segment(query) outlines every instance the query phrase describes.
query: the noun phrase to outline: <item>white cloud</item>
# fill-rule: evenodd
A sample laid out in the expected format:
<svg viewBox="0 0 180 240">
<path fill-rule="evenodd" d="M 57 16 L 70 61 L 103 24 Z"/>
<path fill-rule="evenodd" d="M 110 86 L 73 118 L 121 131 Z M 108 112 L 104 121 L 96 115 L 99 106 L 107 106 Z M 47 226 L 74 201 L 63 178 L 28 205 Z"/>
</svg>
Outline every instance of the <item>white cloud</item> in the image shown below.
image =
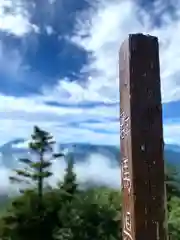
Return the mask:
<svg viewBox="0 0 180 240">
<path fill-rule="evenodd" d="M 166 102 L 178 99 L 180 95 L 178 71 L 180 56 L 178 45 L 180 40 L 180 33 L 178 36 L 178 30 L 180 27 L 180 14 L 175 21 L 171 19 L 167 12 L 161 16 L 164 22 L 160 27 L 153 26 L 150 16 L 137 6 L 135 2 L 127 1 L 114 1 L 99 1 L 91 11 L 78 16 L 77 32 L 73 38 L 69 40 L 74 42 L 86 50 L 92 52 L 89 62 L 82 70 L 88 72 L 89 76 L 88 83 L 84 86 L 80 85 L 78 81 L 72 82 L 61 79 L 56 87 L 43 89 L 43 96 L 38 97 L 20 98 L 0 95 L 0 136 L 4 137 L 0 140 L 0 144 L 17 137 L 21 137 L 25 138 L 30 135 L 33 125 L 37 124 L 43 128 L 53 133 L 60 142 L 85 142 L 103 144 L 119 144 L 119 126 L 117 121 L 110 123 L 110 119 L 114 118 L 118 119 L 119 113 L 118 60 L 118 54 L 120 45 L 129 33 L 141 32 L 154 34 L 160 37 L 160 48 L 162 80 L 162 89 L 163 101 Z M 69 104 L 69 107 L 55 107 L 45 105 L 43 101 L 56 101 L 62 104 Z M 15 5 L 15 13 L 26 17 L 27 22 L 29 16 L 23 12 L 25 8 L 18 2 L 19 5 Z M 105 105 L 95 107 L 83 108 L 77 104 L 87 102 L 92 103 L 101 102 Z M 14 61 L 18 66 L 8 65 L 9 58 L 13 59 L 10 55 L 5 64 L 16 72 L 22 60 Z M 170 131 L 165 130 L 165 138 L 170 138 Z M 6 59 L 5 54 L 1 54 L 1 47 L 0 49 L 0 59 Z M 81 123 L 84 121 L 99 121 L 99 123 Z M 1 12 L 5 5 L 4 0 L 0 6 Z M 104 129 L 111 132 L 111 134 L 101 132 Z M 113 105 L 106 106 L 105 103 L 118 103 Z M 13 2 L 7 1 L 11 8 Z M 69 125 L 74 121 L 76 125 Z M 30 30 L 24 30 L 23 34 Z M 176 140 L 180 139 L 177 134 Z M 8 13 L 2 13 L 7 15 Z"/>
<path fill-rule="evenodd" d="M 91 182 L 104 184 L 107 186 L 118 188 L 118 186 L 119 188 L 121 183 L 120 168 L 116 166 L 117 167 L 112 167 L 111 164 L 113 160 L 115 161 L 117 160 L 106 158 L 106 157 L 99 154 L 92 154 L 84 163 L 78 164 L 75 167 L 75 171 L 77 175 L 77 178 L 80 183 Z"/>
<path fill-rule="evenodd" d="M 45 26 L 47 27 L 45 28 L 48 35 L 52 35 L 54 32 L 54 31 L 53 27 L 48 25 L 49 26 Z"/>
<path fill-rule="evenodd" d="M 112 162 L 116 161 L 115 159 L 106 157 L 100 154 L 91 154 L 82 162 L 77 162 L 75 165 L 75 172 L 77 175 L 77 179 L 79 184 L 92 183 L 101 184 L 115 188 L 120 188 L 121 184 L 121 174 L 120 167 L 116 165 L 117 166 L 112 166 Z M 0 168 L 0 188 L 1 192 L 5 192 L 10 191 L 8 193 L 17 192 L 19 186 L 10 184 L 8 177 L 13 174 L 10 169 L 8 169 L 1 165 Z M 51 169 L 54 174 L 49 180 L 51 185 L 56 185 L 57 181 L 62 181 L 65 172 L 66 166 L 65 160 L 62 158 L 57 161 L 54 161 Z M 176 125 L 166 124 L 164 130 L 166 137 L 168 143 L 175 143 L 180 140 L 177 133 L 180 129 L 180 125 Z M 21 144 L 12 145 L 15 148 L 26 148 L 28 141 Z M 106 138 L 109 136 L 104 136 L 106 139 L 106 144 L 108 139 Z M 92 138 L 97 137 L 95 134 Z M 117 144 L 117 140 L 113 143 Z M 91 135 L 88 133 L 88 138 Z M 70 130 L 71 134 L 72 132 L 71 128 Z M 110 137 L 108 141 L 111 141 Z M 99 140 L 103 142 L 103 139 Z M 173 134 L 173 138 L 171 138 L 172 136 Z"/>
<path fill-rule="evenodd" d="M 52 133 L 57 141 L 61 143 L 76 142 L 82 142 L 98 144 L 106 144 L 119 145 L 119 125 L 117 121 L 110 122 L 110 119 L 118 118 L 119 114 L 118 59 L 118 54 L 121 43 L 126 38 L 129 33 L 134 33 L 139 32 L 152 34 L 159 37 L 160 45 L 160 53 L 163 102 L 169 102 L 175 100 L 180 100 L 180 74 L 179 70 L 180 60 L 180 52 L 179 48 L 180 36 L 180 19 L 179 2 L 176 3 L 177 9 L 177 18 L 172 20 L 168 11 L 162 14 L 163 24 L 158 27 L 153 25 L 151 17 L 136 5 L 135 1 L 120 1 L 116 0 L 112 1 L 107 0 L 94 3 L 94 8 L 90 11 L 78 16 L 77 32 L 73 38 L 69 40 L 74 42 L 82 48 L 92 53 L 87 64 L 81 71 L 89 74 L 88 83 L 83 87 L 77 81 L 73 82 L 67 82 L 67 79 L 61 79 L 56 87 L 43 89 L 43 96 L 39 97 L 19 98 L 0 95 L 0 145 L 13 139 L 21 137 L 27 139 L 29 138 L 32 131 L 33 126 L 37 124 L 44 129 Z M 120 183 L 120 169 L 111 167 L 110 160 L 100 155 L 91 155 L 84 163 L 80 163 L 75 166 L 75 170 L 79 181 L 83 183 L 90 180 L 101 181 L 112 186 L 118 187 Z M 18 36 L 22 36 L 28 33 L 33 29 L 38 32 L 37 26 L 31 26 L 29 22 L 29 15 L 20 1 L 16 1 L 13 6 L 11 1 L 0 1 L 0 29 Z M 19 68 L 22 64 L 22 60 L 17 51 L 7 55 L 0 44 L 0 63 L 4 61 L 10 70 L 12 74 L 17 73 Z M 179 133 L 180 127 L 179 123 L 164 123 L 164 135 L 166 143 L 180 143 L 180 138 Z M 54 182 L 62 178 L 66 166 L 64 160 L 53 163 L 53 172 L 55 172 L 55 178 L 51 180 Z M 0 188 L 8 188 L 9 184 L 8 180 L 9 170 L 0 167 Z M 44 105 L 44 101 L 56 101 L 62 104 L 69 104 L 69 107 L 56 107 Z M 85 108 L 78 106 L 78 103 L 86 103 L 90 103 L 101 102 L 105 104 L 100 106 Z M 159 1 L 156 5 L 156 15 L 162 13 L 164 8 L 163 2 Z M 28 141 L 13 147 L 26 148 Z M 9 12 L 4 12 L 4 8 L 8 6 L 14 10 Z M 105 103 L 118 103 L 107 107 Z M 99 123 L 86 123 L 89 121 L 99 121 Z M 111 134 L 103 132 L 103 130 L 111 131 Z M 74 126 L 72 122 L 76 123 Z"/>
<path fill-rule="evenodd" d="M 174 100 L 178 100 L 180 95 L 180 75 L 179 71 L 180 55 L 178 46 L 180 39 L 180 35 L 178 29 L 180 30 L 180 11 L 177 9 L 177 19 L 175 20 L 171 18 L 170 11 L 163 12 L 161 19 L 163 23 L 162 25 L 158 27 L 153 24 L 152 19 L 148 13 L 138 7 L 134 1 L 102 1 L 97 9 L 89 15 L 89 19 L 78 21 L 79 24 L 77 34 L 71 40 L 85 49 L 92 52 L 93 56 L 89 64 L 85 68 L 91 76 L 88 87 L 88 90 L 95 93 L 90 95 L 92 101 L 94 94 L 103 100 L 107 98 L 112 101 L 117 101 L 119 97 L 118 84 L 118 54 L 120 46 L 123 41 L 127 37 L 129 33 L 146 33 L 158 36 L 160 44 L 161 78 L 162 80 L 162 92 L 163 102 L 168 102 Z M 160 1 L 162 5 L 166 4 Z M 156 7 L 156 13 L 158 10 Z"/>
<path fill-rule="evenodd" d="M 118 54 L 121 43 L 126 38 L 129 33 L 135 33 L 139 32 L 152 34 L 159 37 L 160 47 L 161 74 L 162 84 L 162 94 L 163 102 L 168 102 L 174 100 L 178 100 L 180 95 L 180 74 L 179 69 L 180 55 L 178 46 L 180 37 L 177 33 L 180 26 L 180 15 L 177 9 L 177 19 L 173 21 L 170 17 L 170 13 L 166 12 L 162 14 L 162 18 L 163 24 L 158 27 L 152 24 L 152 17 L 142 9 L 137 6 L 135 2 L 131 1 L 99 1 L 96 6 L 94 2 L 94 9 L 88 12 L 87 11 L 78 16 L 77 32 L 70 40 L 86 50 L 91 52 L 92 54 L 87 65 L 81 70 L 89 74 L 88 82 L 84 87 L 77 82 L 70 82 L 65 79 L 59 81 L 58 85 L 52 88 L 43 89 L 44 96 L 44 100 L 56 101 L 60 103 L 69 103 L 73 104 L 89 102 L 119 103 L 119 97 L 118 60 Z M 111 116 L 118 116 L 118 105 L 116 105 L 112 114 L 112 108 L 105 108 L 95 113 L 97 114 L 96 120 L 103 114 Z M 155 10 L 157 14 L 163 13 L 164 5 L 160 0 L 161 4 L 156 2 Z M 88 109 L 82 114 L 89 114 L 92 109 Z"/>
<path fill-rule="evenodd" d="M 92 183 L 100 184 L 115 188 L 120 188 L 121 182 L 120 166 L 119 168 L 116 164 L 116 166 L 112 166 L 112 160 L 117 161 L 114 159 L 110 159 L 102 155 L 98 154 L 92 154 L 86 159 L 84 159 L 84 162 L 77 162 L 74 167 L 74 170 L 77 176 L 77 182 L 81 184 L 90 183 L 94 182 Z M 12 170 L 9 169 L 1 165 L 0 168 L 0 189 L 1 193 L 8 192 L 9 194 L 13 192 L 13 193 L 17 193 L 18 189 L 19 189 L 20 185 L 15 184 L 17 185 L 10 184 L 9 180 L 9 176 L 12 176 Z M 62 158 L 57 161 L 53 162 L 51 170 L 55 174 L 49 179 L 49 183 L 54 186 L 58 183 L 56 182 L 62 181 L 65 173 L 65 170 L 67 166 L 65 160 Z M 17 165 L 17 169 L 18 168 L 24 167 L 21 165 Z"/>
<path fill-rule="evenodd" d="M 0 3 L 0 31 L 4 32 L 6 33 L 6 37 L 8 37 L 8 35 L 13 35 L 19 37 L 24 37 L 29 33 L 34 32 L 38 33 L 39 32 L 39 28 L 35 25 L 30 23 L 30 15 L 28 11 L 27 12 L 27 7 L 25 1 L 21 0 L 15 0 L 17 1 L 9 0 L 1 0 Z M 11 77 L 15 79 L 15 81 L 20 81 L 22 78 L 23 73 L 27 68 L 23 61 L 23 57 L 20 52 L 19 49 L 14 48 L 14 49 L 8 45 L 8 47 L 6 46 L 6 42 L 4 42 L 2 37 L 2 39 L 0 39 L 0 71 L 7 76 Z"/>
<path fill-rule="evenodd" d="M 0 69 L 1 73 L 7 74 L 12 77 L 20 77 L 21 71 L 24 67 L 23 66 L 23 60 L 21 55 L 17 49 L 10 49 L 5 46 L 1 40 L 0 41 Z"/>
<path fill-rule="evenodd" d="M 64 102 L 73 104 L 82 103 L 87 101 L 92 102 L 118 103 L 119 98 L 118 59 L 118 54 L 120 46 L 129 33 L 135 33 L 140 32 L 155 35 L 159 37 L 160 49 L 161 74 L 162 86 L 163 103 L 175 100 L 179 100 L 180 92 L 180 75 L 179 71 L 180 55 L 178 46 L 180 39 L 180 35 L 177 30 L 180 28 L 180 15 L 177 9 L 177 19 L 172 19 L 169 11 L 163 13 L 164 5 L 161 1 L 155 3 L 155 14 L 161 14 L 162 25 L 155 26 L 152 21 L 152 17 L 142 9 L 133 1 L 99 1 L 92 11 L 86 12 L 79 16 L 76 35 L 71 40 L 87 51 L 92 53 L 88 64 L 81 70 L 89 73 L 89 80 L 85 87 L 78 84 L 78 81 L 74 82 L 69 82 L 60 80 L 58 85 L 52 89 L 44 89 L 44 99 L 49 100 L 56 101 L 60 103 Z M 84 118 L 88 119 L 90 115 L 95 120 L 102 120 L 100 124 L 80 124 L 80 127 L 96 130 L 89 135 L 95 136 L 94 141 L 103 139 L 104 142 L 108 141 L 109 134 L 102 134 L 102 138 L 97 130 L 103 130 L 103 128 L 115 132 L 118 136 L 119 132 L 118 122 L 110 124 L 101 119 L 105 117 L 118 117 L 119 113 L 119 108 L 118 104 L 113 107 L 104 106 L 95 108 L 90 108 L 82 111 L 82 115 L 74 114 L 74 119 L 80 122 Z M 86 134 L 89 130 L 86 129 L 82 130 L 77 129 L 78 132 L 84 132 L 82 141 L 89 139 Z M 170 129 L 168 132 L 165 124 L 165 138 L 169 139 Z M 179 140 L 178 134 L 176 133 L 175 141 Z M 113 143 L 119 139 L 111 135 L 114 138 Z M 72 136 L 75 131 L 70 128 L 72 132 Z"/>
<path fill-rule="evenodd" d="M 17 149 L 28 150 L 29 146 L 29 140 L 24 140 L 26 141 L 15 144 L 12 144 L 12 148 L 15 149 Z"/>
<path fill-rule="evenodd" d="M 1 165 L 0 166 L 0 188 L 1 194 L 5 192 L 9 192 L 13 189 L 9 181 L 9 177 L 11 173 L 11 171 L 5 167 Z"/>
<path fill-rule="evenodd" d="M 91 130 L 76 127 L 72 127 L 67 124 L 60 124 L 59 121 L 51 123 L 51 122 L 46 121 L 42 121 L 38 123 L 39 126 L 43 129 L 52 133 L 52 134 L 59 143 L 81 143 L 86 142 L 84 143 L 99 144 L 118 145 L 119 141 L 119 134 L 115 133 L 109 134 L 101 132 L 102 133 Z M 25 139 L 29 138 L 32 132 L 33 128 L 33 126 L 37 124 L 37 122 L 38 121 L 32 121 L 28 122 L 20 119 L 18 120 L 4 120 L 0 121 L 1 122 L 0 129 L 0 136 L 2 136 L 0 139 L 0 145 L 1 145 L 13 139 L 20 138 L 25 138 Z"/>
<path fill-rule="evenodd" d="M 168 144 L 176 144 L 180 145 L 180 133 L 179 135 L 180 129 L 180 125 L 178 121 L 178 123 L 174 122 L 176 123 L 172 123 L 164 125 L 164 132 L 165 142 Z"/>
<path fill-rule="evenodd" d="M 29 19 L 29 14 L 24 5 L 23 1 L 19 0 L 14 1 L 10 0 L 1 0 L 0 3 L 0 29 L 6 32 L 13 34 L 17 36 L 22 36 L 27 33 L 33 30 L 34 30 L 34 26 L 30 24 Z"/>
</svg>

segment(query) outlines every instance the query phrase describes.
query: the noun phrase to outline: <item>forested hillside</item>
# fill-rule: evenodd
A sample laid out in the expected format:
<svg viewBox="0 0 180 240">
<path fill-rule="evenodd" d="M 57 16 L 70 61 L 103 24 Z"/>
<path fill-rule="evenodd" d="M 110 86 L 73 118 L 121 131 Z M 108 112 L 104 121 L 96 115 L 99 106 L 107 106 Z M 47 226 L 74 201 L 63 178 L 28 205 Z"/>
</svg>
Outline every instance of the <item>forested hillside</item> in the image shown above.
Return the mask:
<svg viewBox="0 0 180 240">
<path fill-rule="evenodd" d="M 120 190 L 116 190 L 105 187 L 89 187 L 83 190 L 79 187 L 74 170 L 74 162 L 72 154 L 68 156 L 66 172 L 63 181 L 59 182 L 55 188 L 48 186 L 48 178 L 54 173 L 49 170 L 52 163 L 53 159 L 61 159 L 63 153 L 53 153 L 53 146 L 54 142 L 51 135 L 37 127 L 35 127 L 29 147 L 38 157 L 35 161 L 31 159 L 19 159 L 20 162 L 24 164 L 24 168 L 12 170 L 11 182 L 19 187 L 20 195 L 9 199 L 5 195 L 0 198 L 1 213 L 0 226 L 0 235 L 1 239 L 22 240 L 56 239 L 69 240 L 117 240 L 121 239 L 121 194 Z M 166 172 L 167 201 L 169 234 L 172 240 L 180 240 L 180 180 L 175 168 L 171 165 L 166 165 Z"/>
</svg>

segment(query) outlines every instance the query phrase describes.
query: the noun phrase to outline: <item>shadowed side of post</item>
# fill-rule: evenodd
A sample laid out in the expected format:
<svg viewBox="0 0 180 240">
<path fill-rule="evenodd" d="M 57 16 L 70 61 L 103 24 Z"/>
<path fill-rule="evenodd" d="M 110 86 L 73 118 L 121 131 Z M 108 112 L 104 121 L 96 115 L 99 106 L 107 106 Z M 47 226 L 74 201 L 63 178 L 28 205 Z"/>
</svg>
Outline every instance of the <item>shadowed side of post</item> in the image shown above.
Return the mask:
<svg viewBox="0 0 180 240">
<path fill-rule="evenodd" d="M 164 188 L 164 171 L 163 148 L 162 110 L 160 84 L 159 50 L 157 37 L 148 36 L 141 34 L 132 34 L 123 43 L 120 50 L 120 119 L 121 141 L 121 151 L 122 157 L 121 161 L 122 177 L 123 205 L 123 239 L 144 240 L 167 240 L 167 235 L 165 225 L 165 210 L 164 199 L 165 195 Z"/>
</svg>

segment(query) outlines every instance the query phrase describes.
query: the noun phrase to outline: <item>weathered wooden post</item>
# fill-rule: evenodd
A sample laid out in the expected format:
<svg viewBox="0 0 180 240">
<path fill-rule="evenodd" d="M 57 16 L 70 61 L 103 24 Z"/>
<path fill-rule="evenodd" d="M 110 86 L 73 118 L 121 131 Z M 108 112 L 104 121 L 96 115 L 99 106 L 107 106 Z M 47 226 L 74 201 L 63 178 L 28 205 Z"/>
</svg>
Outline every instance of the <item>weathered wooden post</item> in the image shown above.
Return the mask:
<svg viewBox="0 0 180 240">
<path fill-rule="evenodd" d="M 122 175 L 123 197 L 123 240 L 163 240 L 167 239 L 165 223 L 165 210 L 164 197 L 165 193 L 164 186 L 164 172 L 163 149 L 162 109 L 160 87 L 160 77 L 158 39 L 152 36 L 140 34 L 132 34 L 123 43 L 120 50 L 120 121 L 121 133 Z"/>
</svg>

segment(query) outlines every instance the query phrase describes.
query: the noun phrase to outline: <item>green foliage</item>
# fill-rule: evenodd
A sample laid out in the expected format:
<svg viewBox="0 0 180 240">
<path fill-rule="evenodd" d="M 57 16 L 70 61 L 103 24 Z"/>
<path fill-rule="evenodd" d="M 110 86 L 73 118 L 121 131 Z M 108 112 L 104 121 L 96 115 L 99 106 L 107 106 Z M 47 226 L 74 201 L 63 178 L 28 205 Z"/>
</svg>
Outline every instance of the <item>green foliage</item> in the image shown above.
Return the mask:
<svg viewBox="0 0 180 240">
<path fill-rule="evenodd" d="M 169 234 L 172 240 L 180 240 L 180 198 L 174 197 L 172 197 L 169 203 L 171 211 L 169 211 L 168 222 L 169 230 Z"/>
<path fill-rule="evenodd" d="M 174 206 L 171 203 L 171 199 L 175 197 L 178 199 L 180 199 L 180 179 L 179 174 L 176 169 L 175 166 L 168 164 L 166 164 L 165 171 L 165 175 L 166 191 L 168 213 L 169 212 L 173 211 L 174 208 L 171 208 Z"/>
<path fill-rule="evenodd" d="M 4 227 L 1 231 L 1 237 L 8 236 L 12 239 L 26 240 L 35 239 L 39 240 L 42 236 L 44 240 L 45 239 L 53 239 L 53 235 L 54 227 L 58 220 L 58 212 L 61 207 L 62 202 L 60 197 L 58 193 L 53 190 L 50 192 L 45 192 L 44 195 L 42 205 L 43 213 L 39 214 L 38 201 L 39 196 L 36 191 L 31 191 L 29 190 L 24 192 L 21 196 L 17 197 L 12 203 L 12 205 L 8 209 L 7 213 L 2 219 L 2 223 Z"/>
<path fill-rule="evenodd" d="M 77 188 L 76 175 L 73 170 L 74 164 L 72 153 L 67 156 L 67 167 L 66 169 L 63 183 L 60 186 L 60 188 L 64 195 L 64 201 L 71 201 L 73 197 L 75 197 L 76 194 L 78 190 Z"/>
<path fill-rule="evenodd" d="M 180 240 L 180 179 L 179 174 L 175 166 L 168 164 L 166 164 L 165 173 L 166 192 L 167 198 L 168 218 L 168 231 L 170 239 L 171 240 Z"/>
<path fill-rule="evenodd" d="M 35 125 L 33 133 L 31 136 L 32 140 L 29 144 L 29 148 L 30 152 L 33 155 L 32 159 L 24 158 L 18 160 L 25 165 L 24 169 L 16 169 L 15 172 L 15 176 L 11 176 L 10 179 L 14 184 L 14 182 L 30 184 L 32 185 L 34 181 L 37 187 L 39 198 L 41 199 L 43 194 L 44 180 L 52 176 L 52 172 L 49 171 L 50 168 L 53 160 L 55 159 L 63 156 L 63 154 L 55 153 L 53 153 L 53 146 L 55 143 L 52 136 L 47 132 L 41 129 Z"/>
<path fill-rule="evenodd" d="M 172 197 L 176 196 L 177 197 L 179 198 L 180 196 L 180 184 L 179 186 L 180 180 L 180 176 L 175 166 L 168 164 L 166 164 L 165 171 L 165 178 L 167 194 L 167 200 L 170 201 Z"/>
<path fill-rule="evenodd" d="M 0 219 L 0 239 L 5 240 L 37 240 L 41 239 L 48 240 L 116 240 L 122 239 L 121 235 L 122 231 L 121 226 L 121 192 L 116 190 L 110 189 L 106 187 L 93 187 L 82 190 L 79 188 L 74 170 L 73 156 L 70 154 L 67 159 L 67 166 L 63 181 L 55 188 L 45 186 L 44 181 L 49 178 L 52 174 L 49 170 L 53 159 L 63 156 L 60 154 L 53 154 L 53 146 L 54 142 L 51 135 L 35 126 L 32 137 L 32 141 L 29 146 L 32 155 L 32 159 L 21 159 L 25 166 L 24 169 L 20 169 L 16 170 L 16 176 L 12 180 L 20 183 L 28 181 L 29 185 L 28 189 L 22 191 L 20 195 L 12 199 L 8 199 L 4 196 L 0 197 L 0 207 L 7 205 L 7 209 L 3 211 L 3 214 Z M 179 187 L 180 181 L 178 175 L 172 166 L 166 166 L 166 183 L 168 206 L 168 218 L 169 234 L 172 240 L 180 240 L 180 192 Z M 41 199 L 41 208 L 39 208 L 39 199 Z M 33 160 L 34 153 L 37 160 Z M 32 187 L 35 182 L 35 188 Z"/>
<path fill-rule="evenodd" d="M 120 239 L 120 208 L 118 203 L 117 205 L 117 197 L 120 197 L 119 193 L 109 189 L 103 188 L 105 189 L 96 189 L 84 191 L 79 191 L 76 193 L 76 197 L 72 198 L 71 201 L 64 201 L 64 192 L 62 192 L 58 189 L 53 189 L 44 193 L 43 201 L 44 213 L 40 217 L 37 206 L 38 194 L 34 191 L 30 191 L 25 192 L 19 197 L 15 198 L 7 212 L 7 214 L 1 219 L 0 236 L 3 239 L 9 237 L 13 240 L 19 239 L 20 240 L 41 239 L 39 238 L 48 239 L 61 239 L 65 240 L 75 239 L 79 240 L 100 239 Z"/>
<path fill-rule="evenodd" d="M 65 206 L 59 212 L 59 222 L 60 227 L 55 229 L 55 239 L 64 239 L 71 240 L 69 239 L 79 240 L 84 239 L 82 240 L 98 239 L 102 240 L 107 239 L 121 239 L 120 228 L 120 221 L 121 217 L 115 204 L 115 199 L 111 199 L 114 192 L 113 190 L 109 191 L 109 189 L 99 189 L 97 190 L 90 190 L 78 192 L 78 197 L 73 199 L 71 202 L 67 202 Z M 105 195 L 101 195 L 101 194 L 105 193 Z M 117 197 L 119 195 L 113 195 Z M 106 195 L 107 193 L 109 196 Z"/>
</svg>

